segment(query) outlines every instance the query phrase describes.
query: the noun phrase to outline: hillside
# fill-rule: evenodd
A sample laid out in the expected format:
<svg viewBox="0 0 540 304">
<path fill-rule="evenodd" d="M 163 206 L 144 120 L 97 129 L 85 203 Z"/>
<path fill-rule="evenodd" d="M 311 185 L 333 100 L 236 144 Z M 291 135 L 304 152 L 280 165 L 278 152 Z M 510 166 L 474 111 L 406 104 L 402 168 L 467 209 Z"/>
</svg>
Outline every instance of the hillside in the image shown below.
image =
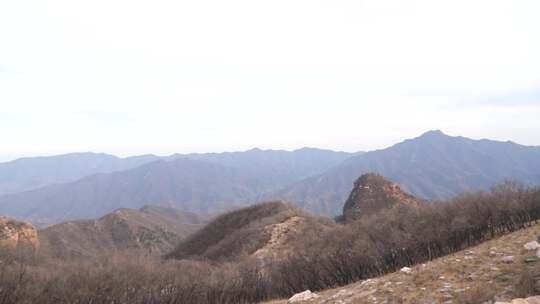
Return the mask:
<svg viewBox="0 0 540 304">
<path fill-rule="evenodd" d="M 318 293 L 319 297 L 311 301 L 304 301 L 299 303 L 335 304 L 350 303 L 358 304 L 395 303 L 427 304 L 432 303 L 482 303 L 490 300 L 507 301 L 512 299 L 534 295 L 540 295 L 540 260 L 534 251 L 524 249 L 525 244 L 535 240 L 540 230 L 540 223 L 528 228 L 520 230 L 486 242 L 474 247 L 419 265 L 412 267 L 410 271 L 400 271 L 376 278 L 362 281 L 335 289 L 326 290 Z M 503 257 L 514 256 L 514 263 L 504 263 Z M 266 302 L 268 304 L 286 304 L 287 300 Z"/>
<path fill-rule="evenodd" d="M 320 175 L 308 178 L 273 194 L 266 198 L 284 199 L 296 202 L 303 208 L 320 214 L 337 215 L 341 212 L 341 208 L 352 188 L 354 180 L 363 173 L 372 172 L 380 174 L 399 184 L 408 192 L 419 198 L 426 199 L 445 199 L 466 191 L 486 189 L 507 179 L 515 180 L 528 185 L 540 185 L 540 148 L 524 146 L 510 142 L 502 142 L 487 140 L 474 140 L 462 137 L 454 137 L 446 135 L 439 131 L 430 131 L 417 138 L 407 140 L 386 149 L 373 151 L 349 158 L 337 166 Z"/>
<path fill-rule="evenodd" d="M 8 162 L 0 163 L 0 195 L 26 191 L 53 184 L 69 182 L 97 173 L 106 173 L 131 169 L 159 159 L 158 156 L 148 155 L 124 158 L 119 158 L 113 155 L 93 153 L 73 153 L 69 154 L 45 157 L 41 157 L 23 158 Z"/>
<path fill-rule="evenodd" d="M 140 249 L 155 254 L 163 254 L 171 250 L 180 240 L 204 226 L 207 221 L 195 214 L 174 209 L 154 206 L 145 206 L 139 210 L 131 209 L 119 209 L 105 216 L 95 220 L 85 220 L 73 221 L 55 225 L 38 231 L 39 238 L 41 242 L 41 251 L 44 255 L 64 258 L 86 256 L 95 256 L 115 250 L 134 249 Z"/>
<path fill-rule="evenodd" d="M 312 238 L 323 232 L 332 228 L 336 225 L 330 220 L 313 216 L 299 209 L 288 203 L 276 201 L 260 204 L 231 212 L 218 217 L 203 228 L 180 243 L 178 247 L 168 255 L 169 258 L 182 259 L 206 259 L 218 261 L 229 260 L 236 260 L 244 256 L 252 256 L 258 258 L 265 258 L 279 256 L 285 256 L 295 251 L 295 246 L 302 244 L 304 240 Z"/>
</svg>

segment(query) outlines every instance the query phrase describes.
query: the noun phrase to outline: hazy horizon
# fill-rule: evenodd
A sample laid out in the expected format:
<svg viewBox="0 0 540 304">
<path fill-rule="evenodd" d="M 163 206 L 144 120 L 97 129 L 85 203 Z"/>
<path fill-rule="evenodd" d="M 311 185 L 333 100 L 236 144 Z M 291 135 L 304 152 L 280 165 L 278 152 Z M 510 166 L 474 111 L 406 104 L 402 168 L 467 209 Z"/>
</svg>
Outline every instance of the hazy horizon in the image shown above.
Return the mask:
<svg viewBox="0 0 540 304">
<path fill-rule="evenodd" d="M 104 152 L 120 156 L 147 154 L 167 155 L 175 153 L 238 151 L 254 148 L 294 150 L 305 146 L 351 152 L 380 149 L 433 129 L 441 129 L 447 134 L 479 139 L 509 140 L 526 145 L 540 146 L 540 21 L 537 17 L 539 1 L 437 1 L 429 0 L 325 1 L 311 0 L 262 2 L 258 1 L 138 1 L 22 0 L 0 2 L 0 162 L 27 156 L 50 155 L 82 151 Z"/>
<path fill-rule="evenodd" d="M 374 148 L 373 149 L 357 150 L 344 150 L 311 146 L 305 146 L 289 149 L 276 147 L 274 148 L 268 148 L 252 147 L 248 149 L 240 150 L 203 151 L 190 151 L 166 153 L 163 154 L 159 153 L 129 154 L 125 154 L 121 155 L 112 153 L 105 151 L 90 150 L 88 151 L 69 151 L 57 154 L 49 154 L 45 153 L 43 154 L 25 155 L 13 158 L 8 157 L 4 158 L 0 157 L 0 162 L 8 162 L 22 158 L 33 157 L 52 156 L 75 153 L 86 153 L 107 154 L 122 158 L 146 155 L 153 155 L 163 157 L 172 155 L 177 153 L 179 154 L 202 153 L 217 153 L 240 152 L 244 152 L 255 149 L 266 150 L 270 150 L 293 151 L 308 148 L 331 150 L 337 152 L 346 152 L 350 153 L 367 152 L 388 148 L 403 141 L 420 136 L 427 132 L 436 131 L 440 131 L 449 136 L 459 136 L 469 138 L 475 140 L 482 140 L 484 139 L 498 141 L 507 141 L 509 140 L 488 138 L 483 137 L 477 138 L 473 138 L 459 134 L 449 134 L 443 131 L 445 130 L 431 129 L 412 137 L 404 138 L 388 145 Z M 520 145 L 540 147 L 540 145 L 528 145 L 518 142 L 511 141 Z"/>
</svg>

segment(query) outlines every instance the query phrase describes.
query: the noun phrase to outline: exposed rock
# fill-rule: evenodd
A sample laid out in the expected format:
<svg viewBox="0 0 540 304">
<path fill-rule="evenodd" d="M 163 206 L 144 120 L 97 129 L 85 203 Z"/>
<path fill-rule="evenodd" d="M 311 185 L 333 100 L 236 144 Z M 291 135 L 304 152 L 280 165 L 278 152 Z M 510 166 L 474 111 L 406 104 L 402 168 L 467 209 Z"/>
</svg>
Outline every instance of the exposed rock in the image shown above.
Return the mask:
<svg viewBox="0 0 540 304">
<path fill-rule="evenodd" d="M 336 294 L 332 296 L 332 299 L 342 298 L 345 297 L 349 297 L 353 295 L 355 293 L 346 289 L 341 289 L 343 290 L 339 290 Z"/>
<path fill-rule="evenodd" d="M 25 222 L 18 221 L 8 218 L 4 217 L 0 217 L 0 247 L 8 246 L 14 248 L 22 246 L 28 246 L 29 248 L 36 249 L 39 247 L 39 242 L 36 229 L 30 224 Z"/>
<path fill-rule="evenodd" d="M 413 196 L 402 191 L 398 185 L 387 180 L 378 174 L 370 173 L 362 176 L 355 181 L 353 189 L 349 197 L 344 206 L 343 213 L 345 222 L 349 222 L 354 221 L 364 216 L 368 216 L 384 209 L 392 208 L 398 206 L 417 207 L 418 203 Z"/>
<path fill-rule="evenodd" d="M 299 293 L 296 294 L 289 299 L 287 303 L 297 303 L 305 301 L 310 301 L 319 298 L 319 295 L 316 294 L 311 292 L 310 290 L 306 290 L 306 291 Z"/>
<path fill-rule="evenodd" d="M 540 249 L 538 249 L 536 253 L 536 255 L 539 259 L 540 257 Z"/>
<path fill-rule="evenodd" d="M 256 257 L 264 258 L 265 257 L 271 257 L 276 253 L 285 254 L 287 251 L 287 247 L 286 242 L 289 235 L 296 234 L 301 234 L 305 228 L 306 224 L 306 219 L 302 217 L 298 216 L 294 216 L 282 222 L 275 224 L 270 225 L 265 228 L 266 232 L 270 235 L 270 239 L 268 241 L 265 246 L 259 249 L 252 254 Z"/>
<path fill-rule="evenodd" d="M 508 264 L 511 264 L 515 262 L 515 257 L 513 256 L 505 256 L 501 258 L 501 262 Z"/>
<path fill-rule="evenodd" d="M 237 259 L 242 256 L 248 256 L 254 258 L 263 265 L 268 259 L 279 259 L 293 254 L 298 246 L 305 246 L 305 240 L 314 239 L 319 236 L 325 231 L 336 227 L 336 223 L 331 220 L 312 215 L 284 201 L 273 201 L 259 204 L 230 212 L 216 218 L 203 228 L 180 243 L 177 247 L 168 257 L 178 259 L 203 258 L 215 261 Z"/>
<path fill-rule="evenodd" d="M 526 299 L 521 298 L 515 299 L 514 299 L 510 302 L 495 302 L 495 304 L 540 304 L 540 296 L 533 296 L 535 297 L 530 297 Z"/>
<path fill-rule="evenodd" d="M 540 296 L 535 296 L 527 298 L 527 300 L 528 304 L 540 304 Z"/>
<path fill-rule="evenodd" d="M 400 269 L 401 272 L 407 274 L 408 274 L 412 273 L 412 269 L 408 267 L 404 267 Z"/>
<path fill-rule="evenodd" d="M 530 251 L 535 250 L 536 250 L 540 249 L 540 245 L 535 241 L 531 241 L 533 242 L 529 242 L 524 245 L 524 247 L 525 249 Z"/>
</svg>

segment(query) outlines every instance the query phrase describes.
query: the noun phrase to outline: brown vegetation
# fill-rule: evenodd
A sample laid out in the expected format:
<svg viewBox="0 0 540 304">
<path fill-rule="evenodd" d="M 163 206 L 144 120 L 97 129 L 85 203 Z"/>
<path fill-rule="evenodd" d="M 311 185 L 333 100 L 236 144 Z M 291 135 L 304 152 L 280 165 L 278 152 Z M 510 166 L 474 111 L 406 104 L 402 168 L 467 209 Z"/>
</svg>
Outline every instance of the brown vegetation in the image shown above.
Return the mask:
<svg viewBox="0 0 540 304">
<path fill-rule="evenodd" d="M 320 233 L 336 226 L 331 220 L 314 216 L 288 203 L 281 201 L 275 201 L 256 205 L 224 214 L 218 217 L 206 226 L 183 241 L 168 257 L 178 259 L 206 259 L 214 261 L 228 261 L 237 260 L 243 256 L 249 256 L 256 253 L 261 254 L 269 245 L 275 247 L 294 247 L 300 244 L 304 238 L 317 237 Z"/>
<path fill-rule="evenodd" d="M 155 260 L 149 257 L 133 256 L 108 256 L 98 259 L 64 262 L 52 260 L 30 263 L 23 261 L 4 259 L 0 271 L 0 303 L 188 303 L 252 303 L 274 298 L 286 297 L 304 289 L 317 290 L 347 284 L 351 282 L 392 272 L 402 267 L 427 261 L 479 243 L 491 238 L 526 227 L 540 218 L 540 191 L 523 189 L 508 183 L 487 192 L 482 192 L 463 195 L 449 202 L 427 205 L 418 209 L 394 208 L 350 224 L 302 239 L 302 245 L 296 248 L 296 255 L 261 264 L 252 259 L 244 259 L 232 262 L 211 263 L 200 261 Z M 213 257 L 205 250 L 225 238 L 239 227 L 258 226 L 257 221 L 282 213 L 281 206 L 267 206 L 246 210 L 246 218 L 234 219 L 224 216 L 206 228 L 209 237 L 216 235 L 215 239 L 202 238 L 200 243 L 187 240 L 194 246 L 191 252 L 186 248 L 181 252 L 170 256 L 182 258 L 200 254 L 207 257 Z M 216 252 L 225 253 L 236 248 L 232 241 Z M 237 242 L 243 242 L 250 234 L 239 234 Z M 223 223 L 231 223 L 231 230 L 220 230 L 229 227 Z M 268 241 L 271 236 L 265 236 L 260 242 Z"/>
</svg>

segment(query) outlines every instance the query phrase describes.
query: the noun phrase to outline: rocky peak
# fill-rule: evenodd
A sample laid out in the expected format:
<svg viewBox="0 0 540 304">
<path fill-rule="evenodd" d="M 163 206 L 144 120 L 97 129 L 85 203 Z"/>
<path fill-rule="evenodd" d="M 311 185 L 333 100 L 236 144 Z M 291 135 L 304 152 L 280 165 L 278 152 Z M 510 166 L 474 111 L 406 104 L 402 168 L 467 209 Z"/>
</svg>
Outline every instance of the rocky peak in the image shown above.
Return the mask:
<svg viewBox="0 0 540 304">
<path fill-rule="evenodd" d="M 362 176 L 355 181 L 353 189 L 349 197 L 344 206 L 343 213 L 345 222 L 350 222 L 358 219 L 364 216 L 368 216 L 384 209 L 393 208 L 397 206 L 403 206 L 416 207 L 418 204 L 416 200 L 412 195 L 408 194 L 401 189 L 398 184 L 390 182 L 380 175 L 372 173 L 369 173 Z"/>
<path fill-rule="evenodd" d="M 8 218 L 4 217 L 0 217 L 0 247 L 8 246 L 13 248 L 22 246 L 31 248 L 35 249 L 39 246 L 39 242 L 37 232 L 35 228 L 31 224 L 24 222 L 18 221 Z"/>
</svg>

